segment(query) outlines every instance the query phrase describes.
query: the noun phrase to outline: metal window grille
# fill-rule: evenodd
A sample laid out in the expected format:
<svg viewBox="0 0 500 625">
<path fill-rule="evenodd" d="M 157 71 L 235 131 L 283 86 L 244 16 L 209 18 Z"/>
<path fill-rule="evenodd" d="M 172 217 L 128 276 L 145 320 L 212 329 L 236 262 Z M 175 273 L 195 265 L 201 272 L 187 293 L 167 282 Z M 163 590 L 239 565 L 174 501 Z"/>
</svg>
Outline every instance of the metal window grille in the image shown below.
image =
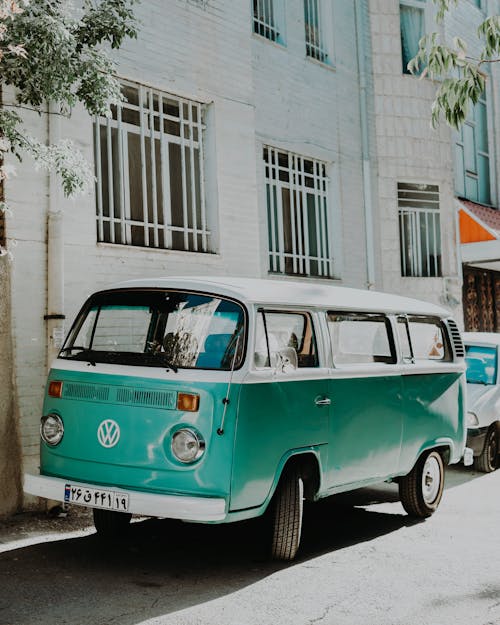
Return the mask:
<svg viewBox="0 0 500 625">
<path fill-rule="evenodd" d="M 110 118 L 97 117 L 95 121 L 95 159 L 97 183 L 97 227 L 98 241 L 136 246 L 204 252 L 210 252 L 210 236 L 204 194 L 203 163 L 203 106 L 199 103 L 180 98 L 133 83 L 123 83 L 122 88 L 127 101 L 118 107 L 112 107 L 112 114 Z"/>
<path fill-rule="evenodd" d="M 322 32 L 322 21 L 320 0 L 304 0 L 304 15 L 305 31 L 306 55 L 319 61 L 326 62 L 328 57 L 324 44 Z"/>
<path fill-rule="evenodd" d="M 276 24 L 274 10 L 274 0 L 253 0 L 253 22 L 254 32 L 272 41 L 278 41 L 279 33 Z"/>
<path fill-rule="evenodd" d="M 441 243 L 439 201 L 439 187 L 434 185 L 398 183 L 398 200 L 401 264 L 402 276 L 411 277 L 438 277 L 442 275 L 441 268 Z"/>
<path fill-rule="evenodd" d="M 292 153 L 280 151 L 267 145 L 263 151 L 265 167 L 269 244 L 269 268 L 271 272 L 310 276 L 333 277 L 333 260 L 330 253 L 330 234 L 327 204 L 328 186 L 325 163 Z"/>
</svg>

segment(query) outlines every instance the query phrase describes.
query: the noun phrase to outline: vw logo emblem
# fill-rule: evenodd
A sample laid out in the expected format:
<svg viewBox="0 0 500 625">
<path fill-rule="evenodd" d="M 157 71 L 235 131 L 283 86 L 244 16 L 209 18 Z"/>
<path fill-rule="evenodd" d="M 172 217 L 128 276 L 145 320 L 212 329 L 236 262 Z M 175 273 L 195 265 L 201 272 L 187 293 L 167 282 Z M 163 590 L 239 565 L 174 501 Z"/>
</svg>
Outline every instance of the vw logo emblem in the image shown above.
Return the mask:
<svg viewBox="0 0 500 625">
<path fill-rule="evenodd" d="M 114 446 L 118 443 L 120 436 L 120 429 L 118 424 L 114 420 L 109 419 L 102 421 L 99 426 L 97 432 L 97 437 L 99 442 L 102 446 L 106 448 L 110 448 Z"/>
</svg>

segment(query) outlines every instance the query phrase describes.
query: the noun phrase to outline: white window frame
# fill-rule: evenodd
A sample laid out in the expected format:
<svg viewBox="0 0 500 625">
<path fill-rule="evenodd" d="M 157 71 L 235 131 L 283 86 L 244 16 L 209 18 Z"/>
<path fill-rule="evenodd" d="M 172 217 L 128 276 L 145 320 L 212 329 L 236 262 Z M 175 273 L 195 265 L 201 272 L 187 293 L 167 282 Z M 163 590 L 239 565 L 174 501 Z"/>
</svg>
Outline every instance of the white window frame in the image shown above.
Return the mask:
<svg viewBox="0 0 500 625">
<path fill-rule="evenodd" d="M 331 224 L 332 212 L 329 208 L 329 181 L 327 162 L 294 153 L 264 144 L 263 149 L 264 171 L 269 173 L 264 175 L 269 247 L 268 254 L 270 272 L 288 275 L 310 276 L 328 278 L 334 278 L 334 260 L 331 252 L 332 240 Z M 282 194 L 283 189 L 288 189 L 290 196 L 290 227 L 292 251 L 285 252 L 285 236 Z M 307 209 L 307 196 L 314 196 L 316 243 L 317 255 L 311 255 Z M 313 174 L 305 173 L 304 162 L 313 162 Z M 311 262 L 317 262 L 317 271 L 311 274 Z M 286 271 L 287 259 L 291 259 L 292 271 Z M 279 155 L 286 158 L 286 166 L 280 165 Z M 313 187 L 304 185 L 305 177 L 312 181 Z M 288 175 L 288 180 L 280 180 L 280 175 Z"/>
<path fill-rule="evenodd" d="M 108 118 L 97 116 L 94 124 L 98 242 L 134 245 L 131 227 L 143 227 L 144 242 L 140 247 L 180 250 L 172 245 L 173 233 L 182 233 L 183 245 L 180 251 L 210 252 L 212 243 L 205 198 L 204 165 L 204 104 L 166 93 L 138 83 L 122 80 L 122 85 L 137 90 L 139 105 L 124 102 L 121 106 L 113 108 L 113 115 Z M 130 133 L 140 136 L 142 204 L 143 220 L 132 219 L 128 167 L 128 151 L 127 140 Z M 172 225 L 170 186 L 169 144 L 176 144 L 180 146 L 182 168 L 182 202 L 183 226 Z M 103 196 L 103 182 L 101 162 L 101 127 L 106 130 L 108 195 L 106 200 Z M 125 122 L 122 118 L 125 108 L 139 115 L 140 125 Z M 163 99 L 178 104 L 179 116 L 164 113 Z M 164 122 L 168 120 L 179 124 L 180 136 L 167 133 L 164 128 Z M 151 169 L 151 206 L 148 202 L 146 161 Z M 161 178 L 163 204 L 158 206 L 157 181 Z M 156 159 L 154 143 L 160 141 L 160 164 Z M 118 180 L 113 179 L 113 163 L 118 159 Z M 189 154 L 190 188 L 187 188 L 187 164 L 186 153 Z M 112 129 L 117 131 L 117 149 L 113 149 Z M 115 203 L 114 184 L 119 186 L 119 201 Z M 199 184 L 195 179 L 195 160 L 198 160 Z M 153 98 L 158 98 L 158 110 L 154 109 Z M 150 154 L 147 154 L 146 138 L 149 139 Z M 104 214 L 105 199 L 109 215 Z M 109 232 L 105 233 L 105 223 L 109 223 Z M 156 121 L 163 132 L 155 129 Z M 163 230 L 163 246 L 159 241 Z M 194 130 L 198 136 L 195 141 Z"/>
<path fill-rule="evenodd" d="M 398 219 L 400 242 L 401 272 L 402 277 L 442 277 L 442 246 L 440 208 L 440 200 L 429 199 L 431 195 L 439 194 L 439 186 L 434 184 L 424 184 L 404 182 L 397 182 L 398 198 Z M 432 228 L 434 244 L 431 251 L 429 236 L 425 241 L 427 253 L 424 258 L 423 249 L 424 241 L 422 240 L 420 227 L 422 219 L 426 221 L 427 231 Z M 417 194 L 421 193 L 421 198 L 409 199 L 402 197 L 405 190 Z M 410 236 L 408 241 L 405 232 L 405 225 L 409 226 Z M 406 262 L 405 250 L 409 249 L 409 263 Z M 418 186 L 427 187 L 427 189 L 417 190 Z M 426 265 L 427 271 L 423 272 Z M 431 272 L 431 266 L 435 268 Z"/>
<path fill-rule="evenodd" d="M 324 65 L 331 67 L 335 65 L 334 57 L 333 34 L 333 3 L 327 0 L 303 0 L 304 18 L 304 30 L 306 58 Z M 311 41 L 308 35 L 309 31 L 305 20 L 306 4 L 309 8 L 309 12 L 316 16 L 318 23 L 318 35 L 319 41 Z"/>
</svg>

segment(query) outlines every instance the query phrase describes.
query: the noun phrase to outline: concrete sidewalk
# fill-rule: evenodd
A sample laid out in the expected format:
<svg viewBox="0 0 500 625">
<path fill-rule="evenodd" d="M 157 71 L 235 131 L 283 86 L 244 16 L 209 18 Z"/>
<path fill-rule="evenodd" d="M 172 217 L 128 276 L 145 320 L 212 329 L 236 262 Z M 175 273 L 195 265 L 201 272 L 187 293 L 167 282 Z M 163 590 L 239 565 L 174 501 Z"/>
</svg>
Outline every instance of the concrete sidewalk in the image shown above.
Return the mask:
<svg viewBox="0 0 500 625">
<path fill-rule="evenodd" d="M 54 510 L 50 513 L 37 511 L 20 513 L 4 519 L 0 519 L 0 553 L 32 544 L 62 540 L 72 535 L 80 535 L 95 532 L 92 517 L 92 511 L 83 507 L 73 506 L 66 512 Z"/>
</svg>

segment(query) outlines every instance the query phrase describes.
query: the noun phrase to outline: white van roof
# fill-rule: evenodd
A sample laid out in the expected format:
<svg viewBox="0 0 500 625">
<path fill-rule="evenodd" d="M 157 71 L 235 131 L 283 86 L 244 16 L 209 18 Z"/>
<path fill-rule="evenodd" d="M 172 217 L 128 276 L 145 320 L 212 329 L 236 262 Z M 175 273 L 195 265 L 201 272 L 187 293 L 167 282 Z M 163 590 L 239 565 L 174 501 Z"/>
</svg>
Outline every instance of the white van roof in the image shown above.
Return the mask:
<svg viewBox="0 0 500 625">
<path fill-rule="evenodd" d="M 162 288 L 187 289 L 218 294 L 234 298 L 246 302 L 270 307 L 274 305 L 315 308 L 329 308 L 337 310 L 397 313 L 434 315 L 442 317 L 450 317 L 450 312 L 443 308 L 423 301 L 386 293 L 331 285 L 325 283 L 292 281 L 287 279 L 263 279 L 231 277 L 176 276 L 178 277 L 151 278 L 131 280 L 112 285 L 109 289 L 148 288 Z"/>
</svg>

